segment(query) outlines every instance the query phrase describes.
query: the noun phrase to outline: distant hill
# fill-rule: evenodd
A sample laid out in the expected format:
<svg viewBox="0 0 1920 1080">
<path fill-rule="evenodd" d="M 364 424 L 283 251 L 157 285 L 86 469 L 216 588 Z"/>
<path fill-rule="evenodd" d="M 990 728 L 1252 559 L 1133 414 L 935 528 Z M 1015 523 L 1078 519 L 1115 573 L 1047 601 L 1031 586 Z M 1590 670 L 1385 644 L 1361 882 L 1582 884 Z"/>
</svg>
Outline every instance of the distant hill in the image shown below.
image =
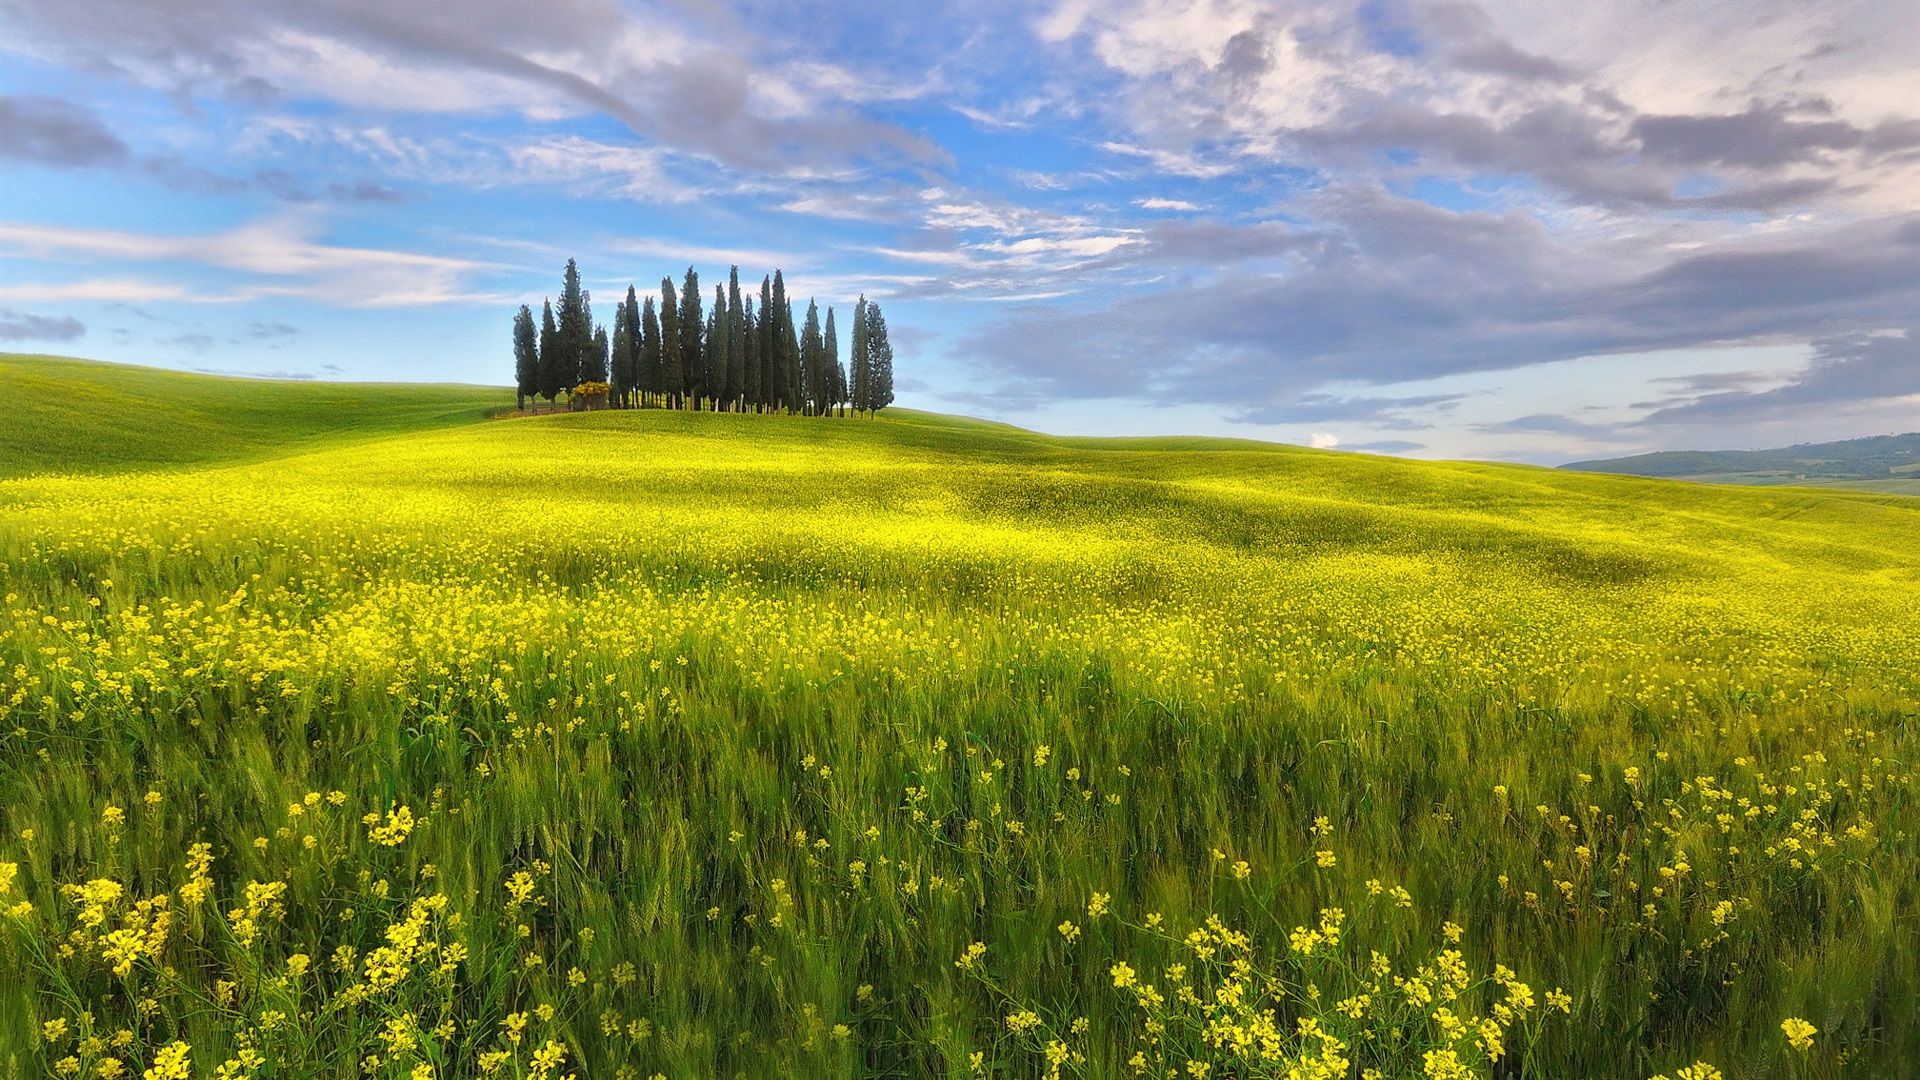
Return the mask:
<svg viewBox="0 0 1920 1080">
<path fill-rule="evenodd" d="M 0 384 L 6 387 L 7 402 L 0 426 L 0 478 L 38 472 L 97 473 L 240 461 L 348 440 L 476 422 L 490 409 L 512 403 L 511 390 L 462 385 L 339 383 L 225 377 L 58 357 L 0 353 Z"/>
<path fill-rule="evenodd" d="M 1920 432 L 1760 450 L 1720 451 L 1673 451 L 1569 463 L 1563 469 L 1731 484 L 1821 486 L 1920 494 Z"/>
</svg>

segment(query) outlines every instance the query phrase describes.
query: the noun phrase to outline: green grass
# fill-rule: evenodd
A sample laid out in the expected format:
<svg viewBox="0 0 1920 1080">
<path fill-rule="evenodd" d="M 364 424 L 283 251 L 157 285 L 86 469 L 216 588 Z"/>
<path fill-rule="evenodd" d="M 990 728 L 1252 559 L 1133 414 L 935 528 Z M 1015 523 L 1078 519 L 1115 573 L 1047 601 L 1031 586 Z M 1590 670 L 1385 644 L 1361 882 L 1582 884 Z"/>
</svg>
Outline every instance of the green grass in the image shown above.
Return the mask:
<svg viewBox="0 0 1920 1080">
<path fill-rule="evenodd" d="M 136 366 L 41 356 L 0 354 L 0 384 L 6 387 L 10 403 L 0 431 L 0 477 L 51 471 L 97 473 L 251 460 L 339 441 L 474 422 L 503 403 L 500 390 L 482 387 L 298 382 L 186 374 Z"/>
<path fill-rule="evenodd" d="M 1703 1060 L 1739 1077 L 1899 1076 L 1920 1046 L 1920 806 L 1920 504 L 1899 496 L 1699 485 L 1498 465 L 1411 462 L 1212 439 L 1060 439 L 977 421 L 891 410 L 875 421 L 634 411 L 448 425 L 467 392 L 424 388 L 421 429 L 323 436 L 155 472 L 152 450 L 79 476 L 6 453 L 0 502 L 0 965 L 0 1077 L 118 1058 L 136 1075 L 182 1043 L 203 1076 L 227 1061 L 261 1076 L 536 1076 L 540 1048 L 588 1076 L 1184 1076 L 1387 1075 L 1649 1078 Z M 1809 1051 L 1791 1049 L 1779 1026 L 1793 1017 L 1819 1028 Z"/>
</svg>

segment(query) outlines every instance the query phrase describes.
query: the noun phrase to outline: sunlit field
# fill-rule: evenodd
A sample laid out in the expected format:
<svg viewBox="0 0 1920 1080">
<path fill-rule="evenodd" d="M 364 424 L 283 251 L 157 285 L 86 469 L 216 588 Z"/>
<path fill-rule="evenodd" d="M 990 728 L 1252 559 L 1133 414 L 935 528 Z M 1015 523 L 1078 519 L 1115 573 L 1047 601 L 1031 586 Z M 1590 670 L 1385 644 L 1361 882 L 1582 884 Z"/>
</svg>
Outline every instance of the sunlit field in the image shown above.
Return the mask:
<svg viewBox="0 0 1920 1080">
<path fill-rule="evenodd" d="M 1912 1075 L 1920 1040 L 1920 502 L 1897 496 L 1722 488 L 1488 465 L 1427 464 L 1220 440 L 1077 440 L 892 409 L 873 420 L 613 411 L 486 422 L 478 404 L 442 388 L 446 408 L 359 433 L 322 418 L 297 442 L 127 457 L 105 436 L 71 472 L 9 444 L 0 498 L 0 1073 L 24 1077 L 1385 1077 L 1880 1077 Z"/>
</svg>

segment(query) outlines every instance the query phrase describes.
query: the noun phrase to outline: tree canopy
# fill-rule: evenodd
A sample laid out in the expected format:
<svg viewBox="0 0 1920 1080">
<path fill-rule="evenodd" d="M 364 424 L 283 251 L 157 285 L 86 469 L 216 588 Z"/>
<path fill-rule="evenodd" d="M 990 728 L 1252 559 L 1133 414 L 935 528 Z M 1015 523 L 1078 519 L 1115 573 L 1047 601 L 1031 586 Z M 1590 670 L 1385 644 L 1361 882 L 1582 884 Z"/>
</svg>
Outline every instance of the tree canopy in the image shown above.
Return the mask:
<svg viewBox="0 0 1920 1080">
<path fill-rule="evenodd" d="M 583 287 L 577 261 L 567 260 L 557 301 L 545 301 L 537 329 L 531 307 L 523 304 L 514 316 L 512 337 L 517 399 L 542 398 L 549 402 L 587 385 L 617 408 L 659 408 L 829 416 L 853 411 L 871 414 L 891 403 L 893 355 L 880 305 L 862 295 L 852 316 L 849 367 L 842 364 L 835 310 L 808 299 L 804 320 L 797 325 L 783 273 L 778 269 L 762 278 L 757 305 L 751 291 L 742 295 L 738 266 L 730 267 L 725 285 L 715 283 L 710 309 L 706 309 L 697 268 L 688 266 L 677 289 L 672 276 L 662 276 L 658 295 L 643 295 L 630 283 L 623 298 L 615 301 L 611 328 L 594 321 L 589 292 Z"/>
</svg>

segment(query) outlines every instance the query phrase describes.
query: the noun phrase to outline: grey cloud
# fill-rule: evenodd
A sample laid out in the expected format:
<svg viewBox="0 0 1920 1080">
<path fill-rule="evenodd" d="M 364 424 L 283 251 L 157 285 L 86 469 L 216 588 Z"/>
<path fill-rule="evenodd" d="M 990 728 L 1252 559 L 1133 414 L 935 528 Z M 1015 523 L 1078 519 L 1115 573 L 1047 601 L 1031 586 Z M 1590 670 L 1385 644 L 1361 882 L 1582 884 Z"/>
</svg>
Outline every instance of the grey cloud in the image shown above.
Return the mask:
<svg viewBox="0 0 1920 1080">
<path fill-rule="evenodd" d="M 1298 229 L 1273 220 L 1241 225 L 1210 220 L 1157 220 L 1141 229 L 1140 243 L 1116 251 L 1105 263 L 1172 265 L 1187 264 L 1217 266 L 1225 263 L 1280 256 L 1322 243 L 1324 238 L 1313 231 Z"/>
<path fill-rule="evenodd" d="M 70 317 L 51 317 L 0 310 L 0 341 L 13 342 L 35 340 L 61 342 L 73 340 L 85 335 L 86 327 L 80 320 Z"/>
<path fill-rule="evenodd" d="M 248 179 L 219 175 L 166 154 L 136 159 L 126 143 L 92 110 L 80 104 L 47 96 L 0 96 L 0 157 L 65 167 L 136 167 L 154 181 L 172 188 L 223 195 L 257 188 L 293 202 L 310 198 L 292 175 L 280 170 L 260 170 Z"/>
<path fill-rule="evenodd" d="M 1807 369 L 1785 385 L 1764 391 L 1731 390 L 1709 393 L 1654 411 L 1642 420 L 1647 424 L 1747 421 L 1788 418 L 1811 407 L 1831 407 L 1873 403 L 1920 394 L 1920 326 L 1910 326 L 1896 335 L 1845 335 L 1816 341 L 1813 359 Z"/>
<path fill-rule="evenodd" d="M 1762 169 L 1819 160 L 1834 153 L 1856 151 L 1875 157 L 1920 148 L 1920 120 L 1886 120 L 1868 129 L 1837 119 L 1797 119 L 1788 106 L 1753 103 L 1743 112 L 1719 115 L 1641 115 L 1633 121 L 1630 131 L 1648 155 L 1673 164 L 1692 167 L 1715 165 Z"/>
<path fill-rule="evenodd" d="M 260 191 L 289 202 L 309 202 L 313 197 L 293 174 L 279 169 L 259 169 L 249 176 L 232 176 L 214 172 L 169 155 L 149 157 L 140 163 L 140 170 L 155 182 L 175 190 L 217 195 L 228 195 L 251 191 Z"/>
<path fill-rule="evenodd" d="M 1489 38 L 1465 43 L 1449 52 L 1448 57 L 1459 70 L 1498 75 L 1521 81 L 1541 81 L 1564 84 L 1574 81 L 1575 74 L 1564 65 L 1545 57 L 1523 51 L 1503 40 Z"/>
<path fill-rule="evenodd" d="M 215 344 L 215 340 L 211 335 L 197 332 L 182 334 L 160 340 L 159 344 L 183 348 L 198 353 L 204 353 L 210 350 Z"/>
<path fill-rule="evenodd" d="M 1418 430 L 1432 425 L 1428 422 L 1411 418 L 1408 413 L 1422 410 L 1449 411 L 1466 397 L 1462 394 L 1442 394 L 1401 397 L 1343 397 L 1321 393 L 1305 393 L 1291 401 L 1244 410 L 1230 416 L 1234 421 L 1257 424 L 1311 424 L 1356 423 L 1392 429 Z"/>
<path fill-rule="evenodd" d="M 313 197 L 293 174 L 281 169 L 259 169 L 250 176 L 241 177 L 218 174 L 170 155 L 156 155 L 135 159 L 128 147 L 92 110 L 77 104 L 53 98 L 26 96 L 0 96 L 0 156 L 63 166 L 135 166 L 149 178 L 169 188 L 217 195 L 259 190 L 289 202 L 309 202 Z M 342 201 L 397 201 L 405 196 L 394 189 L 364 181 L 354 185 L 331 184 L 328 192 Z"/>
<path fill-rule="evenodd" d="M 369 181 L 362 181 L 350 184 L 336 182 L 328 185 L 328 192 L 334 198 L 341 201 L 379 203 L 394 203 L 406 200 L 409 196 L 404 192 L 394 188 Z"/>
<path fill-rule="evenodd" d="M 1920 154 L 1920 119 L 1898 115 L 1864 126 L 1841 118 L 1811 87 L 1791 98 L 1776 97 L 1728 115 L 1643 115 L 1594 72 L 1525 50 L 1503 35 L 1482 7 L 1464 0 L 1379 0 L 1356 11 L 1326 10 L 1308 14 L 1277 5 L 1234 35 L 1217 58 L 1177 69 L 1165 77 L 1123 83 L 1108 108 L 1131 129 L 1127 140 L 1175 154 L 1239 149 L 1254 159 L 1298 165 L 1302 160 L 1366 173 L 1380 171 L 1386 155 L 1413 152 L 1419 158 L 1406 172 L 1523 175 L 1570 201 L 1616 211 L 1675 210 L 1780 212 L 1845 195 L 1873 181 L 1858 175 L 1858 165 Z M 1295 52 L 1334 70 L 1389 70 L 1387 79 L 1333 80 L 1311 91 L 1320 120 L 1302 126 L 1281 120 L 1270 81 L 1262 79 L 1271 41 L 1284 34 Z M 1701 195 L 1677 195 L 1677 187 L 1705 180 L 1711 186 Z"/>
<path fill-rule="evenodd" d="M 289 49 L 288 31 L 348 42 L 400 63 L 483 73 L 539 87 L 620 121 L 636 133 L 682 150 L 753 170 L 778 172 L 876 157 L 924 163 L 945 161 L 944 152 L 925 138 L 846 110 L 825 109 L 795 118 L 760 109 L 755 84 L 762 73 L 731 43 L 751 40 L 746 28 L 722 39 L 729 47 L 703 46 L 603 84 L 571 70 L 535 60 L 534 55 L 576 55 L 613 65 L 624 59 L 612 51 L 632 15 L 612 0 L 572 0 L 547 6 L 533 19 L 523 4 L 494 0 L 457 5 L 394 5 L 381 0 L 334 0 L 330 2 L 217 0 L 193 4 L 155 5 L 137 0 L 108 0 L 79 7 L 0 0 L 0 7 L 24 36 L 66 56 L 76 66 L 170 72 L 183 96 L 210 89 L 247 102 L 275 99 L 288 92 L 253 67 L 260 52 Z"/>
<path fill-rule="evenodd" d="M 116 165 L 126 162 L 129 148 L 90 110 L 65 100 L 38 96 L 0 96 L 0 156 L 65 167 Z"/>
<path fill-rule="evenodd" d="M 1517 433 L 1566 435 L 1594 441 L 1627 443 L 1631 440 L 1622 436 L 1615 425 L 1594 423 L 1559 414 L 1538 413 L 1496 422 L 1475 425 L 1475 430 L 1488 433 Z"/>
<path fill-rule="evenodd" d="M 1270 71 L 1273 61 L 1270 47 L 1263 34 L 1255 30 L 1244 30 L 1232 35 L 1224 49 L 1216 70 L 1232 84 L 1248 84 Z"/>
<path fill-rule="evenodd" d="M 1673 386 L 1675 394 L 1690 395 L 1727 391 L 1745 391 L 1775 379 L 1764 372 L 1707 372 L 1681 376 L 1662 377 L 1649 380 L 1655 384 Z M 1643 402 L 1634 404 L 1636 408 L 1653 408 L 1661 406 L 1665 402 Z"/>
<path fill-rule="evenodd" d="M 1015 311 L 961 339 L 954 350 L 1002 381 L 993 394 L 1075 398 L 1127 397 L 1212 403 L 1259 415 L 1303 417 L 1339 408 L 1324 390 L 1331 383 L 1390 383 L 1511 368 L 1595 354 L 1742 342 L 1805 339 L 1841 327 L 1902 325 L 1920 305 L 1920 218 L 1900 218 L 1797 234 L 1792 241 L 1726 242 L 1678 259 L 1657 248 L 1576 249 L 1523 215 L 1456 214 L 1367 190 L 1330 196 L 1319 206 L 1330 230 L 1326 244 L 1303 250 L 1300 264 L 1281 273 L 1233 275 L 1173 284 L 1105 307 L 1036 306 Z"/>
<path fill-rule="evenodd" d="M 1464 2 L 1421 3 L 1410 13 L 1424 35 L 1435 40 L 1444 59 L 1457 70 L 1504 77 L 1519 82 L 1572 83 L 1577 77 L 1573 70 L 1553 59 L 1524 51 L 1499 35 L 1485 12 L 1475 4 Z"/>
<path fill-rule="evenodd" d="M 1801 204 L 1838 186 L 1832 177 L 1802 177 L 1737 181 L 1712 194 L 1694 197 L 1677 196 L 1673 188 L 1683 174 L 1672 160 L 1644 160 L 1614 134 L 1614 119 L 1604 112 L 1558 100 L 1539 104 L 1502 123 L 1473 114 L 1439 112 L 1420 104 L 1382 99 L 1359 106 L 1349 118 L 1290 134 L 1294 142 L 1331 159 L 1362 161 L 1387 150 L 1412 149 L 1457 167 L 1484 172 L 1526 174 L 1580 202 L 1612 208 L 1770 210 Z"/>
</svg>

